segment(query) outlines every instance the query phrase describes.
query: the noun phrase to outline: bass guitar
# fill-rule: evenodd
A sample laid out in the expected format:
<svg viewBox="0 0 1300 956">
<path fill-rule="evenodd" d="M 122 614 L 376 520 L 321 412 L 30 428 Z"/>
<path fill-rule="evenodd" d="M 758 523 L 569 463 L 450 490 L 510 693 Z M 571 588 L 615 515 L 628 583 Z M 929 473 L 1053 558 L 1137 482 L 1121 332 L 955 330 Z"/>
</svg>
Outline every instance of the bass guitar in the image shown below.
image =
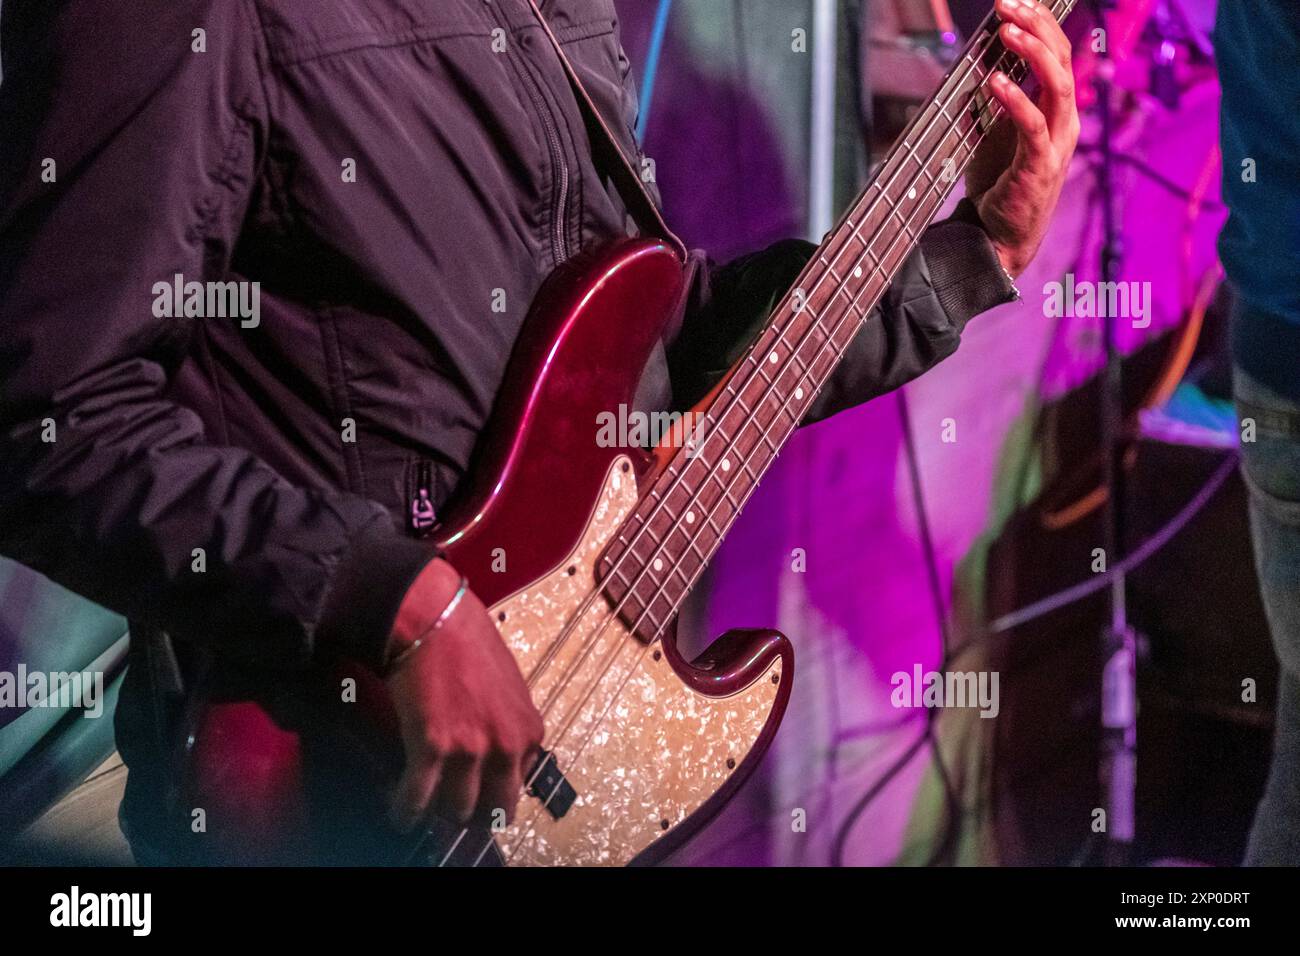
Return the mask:
<svg viewBox="0 0 1300 956">
<path fill-rule="evenodd" d="M 751 773 L 775 734 L 791 690 L 793 655 L 787 638 L 768 629 L 729 631 L 692 661 L 678 652 L 674 627 L 679 609 L 744 505 L 952 188 L 1000 109 L 984 88 L 995 68 L 1021 80 L 1026 67 L 1002 46 L 991 14 L 898 141 L 877 174 L 830 233 L 738 364 L 692 412 L 693 427 L 645 452 L 595 441 L 599 416 L 632 403 L 638 377 L 685 293 L 686 276 L 679 246 L 657 238 L 628 239 L 570 260 L 549 279 L 531 308 L 464 494 L 432 535 L 489 609 L 546 722 L 545 748 L 519 794 L 512 823 L 470 829 L 439 825 L 405 842 L 384 831 L 381 800 L 401 765 L 392 711 L 378 678 L 352 670 L 356 702 L 340 702 L 340 673 L 311 675 L 273 695 L 224 685 L 195 696 L 182 764 L 184 799 L 205 812 L 206 838 L 217 859 L 234 862 L 328 859 L 343 845 L 393 848 L 385 863 L 607 865 L 657 860 L 699 829 Z M 1055 0 L 1047 5 L 1062 19 L 1075 0 Z"/>
</svg>

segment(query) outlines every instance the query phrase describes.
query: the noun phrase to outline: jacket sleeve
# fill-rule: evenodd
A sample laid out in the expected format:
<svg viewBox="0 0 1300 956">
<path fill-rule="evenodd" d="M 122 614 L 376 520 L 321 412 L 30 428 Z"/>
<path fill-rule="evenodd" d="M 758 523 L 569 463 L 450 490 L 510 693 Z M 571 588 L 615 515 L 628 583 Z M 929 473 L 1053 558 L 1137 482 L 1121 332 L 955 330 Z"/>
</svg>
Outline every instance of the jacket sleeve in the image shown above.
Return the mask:
<svg viewBox="0 0 1300 956">
<path fill-rule="evenodd" d="M 809 424 L 898 388 L 933 367 L 956 350 L 966 323 L 974 316 L 1015 296 L 971 203 L 963 200 L 952 217 L 930 226 L 848 348 L 844 358 L 818 396 L 802 423 Z M 682 327 L 669 352 L 670 372 L 678 404 L 689 407 L 718 382 L 760 332 L 775 305 L 794 283 L 816 248 L 802 240 L 786 240 L 720 267 L 703 267 Z"/>
<path fill-rule="evenodd" d="M 232 251 L 252 190 L 268 125 L 260 71 L 260 36 L 246 0 L 180 0 L 148 5 L 134 0 L 5 0 L 0 30 L 4 76 L 0 92 L 0 552 L 122 615 L 251 663 L 297 667 L 324 650 L 378 664 L 394 614 L 408 585 L 432 556 L 427 548 L 401 535 L 385 508 L 364 498 L 295 486 L 250 452 L 212 442 L 195 413 L 167 399 L 167 388 L 196 322 L 232 320 L 156 317 L 157 282 L 229 280 Z"/>
</svg>

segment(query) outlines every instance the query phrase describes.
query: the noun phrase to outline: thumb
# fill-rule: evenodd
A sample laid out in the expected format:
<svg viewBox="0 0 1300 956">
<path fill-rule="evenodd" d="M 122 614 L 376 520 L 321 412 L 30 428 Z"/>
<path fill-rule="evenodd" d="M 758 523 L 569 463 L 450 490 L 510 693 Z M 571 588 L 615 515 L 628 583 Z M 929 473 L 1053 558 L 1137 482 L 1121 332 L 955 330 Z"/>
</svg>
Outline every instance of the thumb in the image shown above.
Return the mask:
<svg viewBox="0 0 1300 956">
<path fill-rule="evenodd" d="M 966 195 L 973 202 L 994 186 L 1002 174 L 1012 163 L 1016 152 L 1018 139 L 1015 127 L 1004 114 L 995 124 L 977 148 L 966 174 Z"/>
</svg>

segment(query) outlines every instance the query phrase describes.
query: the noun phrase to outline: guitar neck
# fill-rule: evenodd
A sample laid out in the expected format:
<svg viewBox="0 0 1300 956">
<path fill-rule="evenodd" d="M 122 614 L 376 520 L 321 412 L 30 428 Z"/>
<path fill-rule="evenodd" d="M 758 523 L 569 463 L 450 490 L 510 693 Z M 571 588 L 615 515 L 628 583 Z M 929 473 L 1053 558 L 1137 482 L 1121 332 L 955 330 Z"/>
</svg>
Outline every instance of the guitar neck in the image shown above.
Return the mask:
<svg viewBox="0 0 1300 956">
<path fill-rule="evenodd" d="M 653 631 L 669 621 L 767 469 L 808 411 L 870 313 L 947 198 L 991 126 L 1001 117 L 1001 107 L 986 89 L 995 69 L 1019 82 L 1027 69 L 999 40 L 995 15 L 989 15 L 946 75 L 936 94 L 916 115 L 869 184 L 825 238 L 760 335 L 731 372 L 693 428 L 694 445 L 679 450 L 626 527 L 608 562 L 619 571 L 605 586 Z M 1047 5 L 1059 21 L 1071 11 L 1077 0 L 1048 0 Z"/>
</svg>

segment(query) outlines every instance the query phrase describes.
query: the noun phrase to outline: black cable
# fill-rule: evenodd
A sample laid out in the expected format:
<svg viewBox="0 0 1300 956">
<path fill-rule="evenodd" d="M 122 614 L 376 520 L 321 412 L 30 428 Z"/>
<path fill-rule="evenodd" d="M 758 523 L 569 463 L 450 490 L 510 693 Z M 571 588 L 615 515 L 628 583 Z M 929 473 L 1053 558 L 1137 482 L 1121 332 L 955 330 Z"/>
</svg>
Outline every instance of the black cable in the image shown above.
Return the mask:
<svg viewBox="0 0 1300 956">
<path fill-rule="evenodd" d="M 926 742 L 928 734 L 922 733 L 912 744 L 876 781 L 859 799 L 837 831 L 831 847 L 830 862 L 833 867 L 844 867 L 844 849 L 848 838 L 859 817 L 893 779 L 910 761 Z"/>
<path fill-rule="evenodd" d="M 941 754 L 935 727 L 940 711 L 936 709 L 926 709 L 926 729 L 912 747 L 897 760 L 859 801 L 839 827 L 832 845 L 831 866 L 843 866 L 843 849 L 860 816 L 883 789 L 883 785 L 901 771 L 923 744 L 930 744 L 931 757 L 943 788 L 947 810 L 942 837 L 926 866 L 934 865 L 948 850 L 956 838 L 956 823 L 963 815 L 961 803 Z M 945 663 L 950 657 L 951 631 L 924 493 L 905 389 L 898 389 L 895 393 L 906 459 L 929 589 L 940 640 L 940 660 Z"/>
<path fill-rule="evenodd" d="M 917 516 L 920 541 L 926 567 L 928 584 L 942 649 L 946 653 L 950 645 L 951 637 L 948 615 L 938 568 L 937 552 L 934 546 L 911 423 L 910 411 L 905 389 L 900 388 L 895 393 L 912 495 Z"/>
<path fill-rule="evenodd" d="M 1118 563 L 1105 572 L 1058 591 L 997 618 L 951 651 L 949 661 L 956 659 L 972 646 L 1090 596 L 1105 588 L 1118 576 L 1130 574 L 1186 527 L 1209 502 L 1237 467 L 1239 454 L 1234 450 L 1224 456 L 1218 467 L 1179 511 Z"/>
<path fill-rule="evenodd" d="M 901 388 L 895 393 L 910 483 L 932 604 L 940 641 L 940 658 L 946 665 L 951 649 L 951 627 L 939 570 L 937 550 L 934 545 L 906 391 Z M 939 709 L 928 709 L 926 735 L 930 743 L 932 759 L 944 790 L 947 812 L 942 836 L 926 866 L 933 866 L 955 841 L 957 825 L 962 816 L 961 801 L 953 786 L 940 750 L 935 724 L 940 713 Z"/>
</svg>

